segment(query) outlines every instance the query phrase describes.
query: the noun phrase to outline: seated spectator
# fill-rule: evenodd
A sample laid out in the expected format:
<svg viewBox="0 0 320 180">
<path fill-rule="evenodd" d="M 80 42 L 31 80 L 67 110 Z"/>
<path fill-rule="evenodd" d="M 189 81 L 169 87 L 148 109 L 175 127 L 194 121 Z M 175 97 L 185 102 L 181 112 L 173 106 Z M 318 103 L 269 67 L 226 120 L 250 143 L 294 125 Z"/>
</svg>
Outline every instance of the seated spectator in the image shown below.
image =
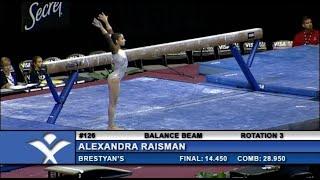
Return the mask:
<svg viewBox="0 0 320 180">
<path fill-rule="evenodd" d="M 314 29 L 313 28 L 312 19 L 309 17 L 305 16 L 304 18 L 303 16 L 302 23 L 303 31 L 300 32 L 295 35 L 293 42 L 293 46 L 310 45 L 308 44 L 315 45 L 319 44 L 319 31 Z"/>
<path fill-rule="evenodd" d="M 44 74 L 41 69 L 41 68 L 43 61 L 41 57 L 39 56 L 35 56 L 34 58 L 33 56 L 31 67 L 30 74 L 29 72 L 30 78 L 30 83 L 32 83 L 41 84 L 41 83 L 45 78 Z"/>
<path fill-rule="evenodd" d="M 1 68 L 0 72 L 1 76 L 0 79 L 0 83 L 1 89 L 7 89 L 13 86 L 17 85 L 16 73 L 15 72 L 11 64 L 11 60 L 7 57 L 2 57 L 1 60 Z"/>
</svg>

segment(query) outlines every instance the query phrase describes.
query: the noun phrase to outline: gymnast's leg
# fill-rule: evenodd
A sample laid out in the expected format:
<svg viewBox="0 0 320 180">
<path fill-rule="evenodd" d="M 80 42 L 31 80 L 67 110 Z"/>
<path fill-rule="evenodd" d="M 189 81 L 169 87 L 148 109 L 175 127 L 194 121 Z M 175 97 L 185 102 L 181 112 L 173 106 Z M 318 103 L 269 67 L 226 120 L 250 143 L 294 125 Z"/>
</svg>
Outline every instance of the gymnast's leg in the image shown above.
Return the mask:
<svg viewBox="0 0 320 180">
<path fill-rule="evenodd" d="M 110 74 L 108 78 L 109 97 L 108 117 L 108 129 L 111 130 L 123 130 L 123 128 L 120 128 L 115 125 L 114 120 L 116 111 L 116 107 L 120 90 L 120 79 L 115 72 L 114 72 Z"/>
</svg>

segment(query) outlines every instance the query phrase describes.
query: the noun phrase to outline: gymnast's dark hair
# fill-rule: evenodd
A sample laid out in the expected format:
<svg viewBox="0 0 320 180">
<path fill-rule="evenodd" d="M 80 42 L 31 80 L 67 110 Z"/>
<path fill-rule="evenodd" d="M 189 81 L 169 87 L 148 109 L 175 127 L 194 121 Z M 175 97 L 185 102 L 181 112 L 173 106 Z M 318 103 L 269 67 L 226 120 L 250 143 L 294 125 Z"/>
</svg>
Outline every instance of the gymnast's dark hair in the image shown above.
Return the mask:
<svg viewBox="0 0 320 180">
<path fill-rule="evenodd" d="M 114 44 L 116 44 L 116 40 L 118 40 L 121 36 L 123 34 L 119 33 L 113 33 L 111 36 L 111 38 Z"/>
</svg>

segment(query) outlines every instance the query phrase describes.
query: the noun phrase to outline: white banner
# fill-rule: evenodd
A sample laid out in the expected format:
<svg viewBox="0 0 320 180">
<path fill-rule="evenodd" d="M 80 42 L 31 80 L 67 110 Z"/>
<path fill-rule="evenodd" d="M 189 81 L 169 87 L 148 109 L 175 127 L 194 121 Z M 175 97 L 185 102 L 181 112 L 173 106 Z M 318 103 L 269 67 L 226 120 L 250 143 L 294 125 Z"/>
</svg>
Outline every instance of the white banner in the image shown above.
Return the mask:
<svg viewBox="0 0 320 180">
<path fill-rule="evenodd" d="M 320 131 L 76 131 L 76 140 L 198 140 L 221 140 L 225 141 L 232 140 L 316 140 L 320 141 Z"/>
</svg>

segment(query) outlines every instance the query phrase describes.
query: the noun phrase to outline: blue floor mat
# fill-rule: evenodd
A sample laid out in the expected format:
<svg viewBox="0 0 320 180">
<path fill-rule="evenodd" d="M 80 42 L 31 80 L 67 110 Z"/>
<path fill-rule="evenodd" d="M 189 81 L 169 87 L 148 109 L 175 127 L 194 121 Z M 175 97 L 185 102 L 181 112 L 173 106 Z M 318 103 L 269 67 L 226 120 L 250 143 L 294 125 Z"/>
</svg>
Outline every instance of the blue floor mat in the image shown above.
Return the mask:
<svg viewBox="0 0 320 180">
<path fill-rule="evenodd" d="M 317 97 L 319 94 L 319 46 L 301 46 L 288 49 L 262 52 L 256 54 L 252 67 L 250 69 L 258 83 L 264 85 L 264 90 L 268 92 L 291 94 L 313 97 Z M 239 67 L 234 57 L 216 61 L 211 61 L 203 63 L 200 63 L 199 70 L 201 74 L 205 74 L 208 82 L 233 86 L 234 87 L 250 88 L 245 77 Z M 244 58 L 246 60 L 248 56 L 247 54 Z"/>
<path fill-rule="evenodd" d="M 125 129 L 138 130 L 156 130 L 160 129 L 191 130 L 229 130 L 268 129 L 290 124 L 305 122 L 311 119 L 319 118 L 319 102 L 313 101 L 295 96 L 280 96 L 269 93 L 253 92 L 248 91 L 203 84 L 195 84 L 150 78 L 139 78 L 121 82 L 121 92 L 119 102 L 117 109 L 116 122 Z M 108 90 L 106 85 L 98 85 L 72 90 L 55 125 L 47 124 L 46 121 L 54 104 L 51 94 L 47 94 L 5 101 L 1 102 L 1 128 L 13 130 L 30 129 L 68 129 L 72 130 L 79 129 L 99 129 L 104 130 L 107 126 L 107 114 Z"/>
</svg>

